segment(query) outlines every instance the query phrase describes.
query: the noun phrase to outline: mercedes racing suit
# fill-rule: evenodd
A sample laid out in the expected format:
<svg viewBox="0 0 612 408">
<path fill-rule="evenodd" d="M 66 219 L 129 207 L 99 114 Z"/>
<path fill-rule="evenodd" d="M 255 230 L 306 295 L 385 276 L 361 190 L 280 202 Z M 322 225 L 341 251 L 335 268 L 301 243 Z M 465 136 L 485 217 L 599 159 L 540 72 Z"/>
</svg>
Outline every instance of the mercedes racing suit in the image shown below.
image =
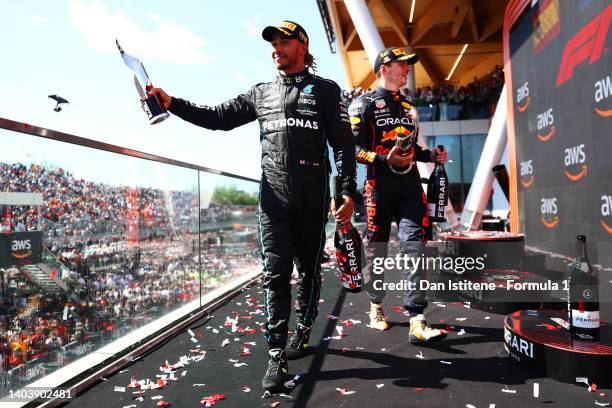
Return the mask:
<svg viewBox="0 0 612 408">
<path fill-rule="evenodd" d="M 415 260 L 424 253 L 425 227 L 429 225 L 426 208 L 426 198 L 422 188 L 418 169 L 416 163 L 407 174 L 399 175 L 392 172 L 387 165 L 387 155 L 396 142 L 397 135 L 401 133 L 410 134 L 416 126 L 409 112 L 414 106 L 412 101 L 398 92 L 390 91 L 380 87 L 355 99 L 348 110 L 355 140 L 357 161 L 366 165 L 366 179 L 364 187 L 364 201 L 367 217 L 367 236 L 368 240 L 366 252 L 369 268 L 366 289 L 372 302 L 381 303 L 385 295 L 381 284 L 385 277 L 375 265 L 381 266 L 387 254 L 392 218 L 396 220 L 401 253 Z M 418 282 L 424 278 L 424 270 L 420 268 L 410 268 L 414 264 L 409 261 L 409 268 L 404 270 L 404 278 L 416 286 L 416 290 L 406 290 L 404 300 L 404 308 L 414 315 L 422 313 L 427 305 L 423 291 L 418 290 Z M 415 161 L 430 162 L 430 151 L 415 144 L 413 144 Z M 374 283 L 377 279 L 379 282 L 376 289 Z"/>
<path fill-rule="evenodd" d="M 351 134 L 347 109 L 341 98 L 340 88 L 335 82 L 310 74 L 306 70 L 296 74 L 279 76 L 269 83 L 261 83 L 235 98 L 215 107 L 198 106 L 184 100 L 174 98 L 168 110 L 181 118 L 199 126 L 215 130 L 229 130 L 257 119 L 260 126 L 260 139 L 262 148 L 259 220 L 264 268 L 264 280 L 266 323 L 266 339 L 270 348 L 284 348 L 286 344 L 291 305 L 291 288 L 290 283 L 294 259 L 299 273 L 296 313 L 298 324 L 310 328 L 317 315 L 321 282 L 320 261 L 325 240 L 325 224 L 330 203 L 329 184 L 330 165 L 328 157 L 327 142 L 331 145 L 341 181 L 341 193 L 354 197 L 356 171 L 354 139 Z"/>
</svg>

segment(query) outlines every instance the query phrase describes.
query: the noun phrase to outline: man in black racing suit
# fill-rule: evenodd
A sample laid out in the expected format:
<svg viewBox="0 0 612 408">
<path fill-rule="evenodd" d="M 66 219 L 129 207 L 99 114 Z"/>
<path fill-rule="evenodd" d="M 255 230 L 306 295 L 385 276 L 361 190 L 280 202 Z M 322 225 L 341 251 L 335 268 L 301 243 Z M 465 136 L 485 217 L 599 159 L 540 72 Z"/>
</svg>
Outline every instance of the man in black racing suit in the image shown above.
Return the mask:
<svg viewBox="0 0 612 408">
<path fill-rule="evenodd" d="M 308 336 L 318 311 L 321 280 L 320 265 L 325 239 L 325 225 L 330 202 L 329 183 L 330 167 L 328 158 L 327 141 L 331 145 L 341 181 L 340 189 L 346 203 L 338 209 L 333 208 L 335 218 L 342 222 L 349 219 L 353 210 L 356 170 L 354 141 L 351 133 L 347 109 L 341 98 L 341 90 L 335 82 L 311 74 L 307 69 L 315 63 L 308 51 L 308 37 L 302 27 L 292 21 L 284 21 L 280 25 L 266 27 L 262 33 L 263 38 L 271 43 L 274 51 L 272 55 L 280 75 L 271 82 L 258 84 L 239 96 L 215 107 L 197 106 L 185 100 L 171 97 L 158 88 L 151 89 L 170 112 L 196 125 L 215 130 L 229 130 L 255 120 L 259 120 L 262 151 L 259 219 L 264 267 L 265 310 L 267 320 L 265 325 L 266 339 L 269 346 L 270 362 L 262 383 L 263 388 L 276 391 L 282 388 L 287 372 L 287 359 L 298 358 L 309 352 Z M 291 304 L 291 289 L 290 282 L 294 260 L 299 273 L 298 286 L 297 328 L 286 351 Z"/>
<path fill-rule="evenodd" d="M 436 148 L 431 151 L 419 146 L 416 142 L 418 132 L 417 115 L 413 102 L 398 91 L 406 84 L 410 65 L 417 63 L 418 57 L 402 48 L 392 47 L 379 52 L 375 62 L 375 71 L 380 83 L 374 91 L 368 92 L 354 100 L 349 109 L 350 119 L 356 143 L 357 161 L 366 165 L 366 179 L 364 189 L 364 199 L 367 217 L 367 236 L 368 240 L 366 252 L 370 269 L 366 273 L 366 290 L 371 302 L 370 309 L 370 327 L 379 330 L 387 330 L 388 326 L 382 303 L 385 293 L 383 286 L 384 278 L 382 265 L 387 253 L 392 219 L 396 220 L 401 253 L 408 259 L 419 259 L 424 252 L 425 228 L 428 224 L 425 195 L 422 188 L 418 169 L 414 160 L 424 162 L 437 161 L 443 163 L 448 155 Z M 423 314 L 427 304 L 424 291 L 419 290 L 419 281 L 424 278 L 424 270 L 408 261 L 403 278 L 416 288 L 405 290 L 404 307 L 410 316 L 409 341 L 418 342 L 443 337 L 444 332 L 427 326 Z M 396 145 L 397 137 L 409 137 L 413 144 L 404 156 Z"/>
</svg>

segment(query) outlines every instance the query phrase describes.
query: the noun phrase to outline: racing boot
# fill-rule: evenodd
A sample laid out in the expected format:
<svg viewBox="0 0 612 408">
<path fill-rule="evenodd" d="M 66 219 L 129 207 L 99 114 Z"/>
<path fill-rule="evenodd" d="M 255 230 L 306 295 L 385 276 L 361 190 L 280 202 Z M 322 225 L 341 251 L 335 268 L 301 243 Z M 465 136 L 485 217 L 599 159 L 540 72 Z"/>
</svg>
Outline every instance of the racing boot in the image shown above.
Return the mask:
<svg viewBox="0 0 612 408">
<path fill-rule="evenodd" d="M 371 306 L 369 314 L 370 318 L 370 327 L 377 330 L 383 331 L 388 329 L 389 327 L 387 320 L 384 314 L 383 307 L 383 303 L 371 303 Z"/>
<path fill-rule="evenodd" d="M 293 360 L 298 359 L 305 356 L 311 352 L 311 348 L 309 344 L 309 340 L 310 328 L 302 325 L 298 323 L 296 331 L 290 339 L 289 344 L 286 350 L 286 356 L 288 360 Z"/>
<path fill-rule="evenodd" d="M 410 318 L 409 341 L 412 343 L 417 343 L 434 340 L 438 340 L 444 338 L 447 333 L 445 330 L 439 329 L 435 329 L 428 326 L 422 313 Z"/>
<path fill-rule="evenodd" d="M 269 349 L 270 360 L 269 361 L 267 370 L 262 380 L 262 388 L 271 392 L 277 392 L 282 390 L 288 373 L 288 365 L 285 350 L 278 348 Z"/>
</svg>

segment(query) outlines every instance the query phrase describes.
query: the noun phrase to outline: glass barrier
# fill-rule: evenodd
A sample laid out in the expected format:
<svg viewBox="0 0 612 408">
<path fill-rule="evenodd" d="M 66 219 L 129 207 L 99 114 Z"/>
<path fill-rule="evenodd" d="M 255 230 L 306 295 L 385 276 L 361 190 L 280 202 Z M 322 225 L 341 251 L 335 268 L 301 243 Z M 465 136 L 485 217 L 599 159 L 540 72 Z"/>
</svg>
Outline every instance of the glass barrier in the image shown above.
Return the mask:
<svg viewBox="0 0 612 408">
<path fill-rule="evenodd" d="M 201 302 L 201 296 L 248 273 L 261 269 L 256 219 L 259 186 L 256 181 L 203 171 L 195 166 L 189 167 L 102 150 L 5 129 L 0 129 L 0 275 L 0 398 L 72 362 L 190 302 Z"/>
</svg>

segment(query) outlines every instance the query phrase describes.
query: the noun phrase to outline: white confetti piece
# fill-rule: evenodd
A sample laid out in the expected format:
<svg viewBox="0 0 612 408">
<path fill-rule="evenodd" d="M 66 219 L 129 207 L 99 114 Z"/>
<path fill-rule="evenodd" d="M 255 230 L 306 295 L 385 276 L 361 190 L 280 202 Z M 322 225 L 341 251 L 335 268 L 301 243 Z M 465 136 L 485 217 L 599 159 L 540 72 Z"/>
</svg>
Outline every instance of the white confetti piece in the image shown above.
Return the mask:
<svg viewBox="0 0 612 408">
<path fill-rule="evenodd" d="M 213 333 L 218 334 L 219 332 L 219 330 L 217 329 L 212 329 Z"/>
<path fill-rule="evenodd" d="M 251 388 L 249 386 L 246 386 L 242 387 L 242 392 L 249 393 L 247 392 L 251 392 Z"/>
<path fill-rule="evenodd" d="M 533 396 L 536 398 L 540 397 L 539 396 L 539 383 L 534 383 L 533 386 Z"/>
<path fill-rule="evenodd" d="M 138 406 L 134 404 L 132 405 L 124 406 L 121 408 L 133 408 Z"/>
<path fill-rule="evenodd" d="M 383 385 L 385 384 L 376 384 L 376 387 L 379 389 L 385 386 Z"/>
<path fill-rule="evenodd" d="M 198 343 L 198 341 L 195 337 L 191 337 L 191 338 L 190 340 L 194 343 Z"/>
<path fill-rule="evenodd" d="M 243 343 L 246 345 L 256 346 L 256 342 L 245 342 L 247 343 Z"/>
<path fill-rule="evenodd" d="M 186 369 L 185 371 L 182 372 L 181 375 L 182 376 L 184 377 L 187 373 Z"/>
<path fill-rule="evenodd" d="M 228 361 L 232 363 L 236 363 L 240 361 L 239 360 L 233 359 L 229 359 Z"/>
<path fill-rule="evenodd" d="M 236 363 L 235 362 L 234 367 L 238 368 L 240 367 L 247 366 L 247 363 Z"/>
<path fill-rule="evenodd" d="M 585 383 L 587 386 L 590 385 L 588 381 L 588 378 L 584 377 L 576 377 L 576 382 L 579 383 Z"/>
<path fill-rule="evenodd" d="M 460 336 L 465 334 L 465 330 L 463 329 L 462 329 L 456 334 Z"/>
<path fill-rule="evenodd" d="M 384 352 L 388 349 L 385 348 L 381 348 L 381 351 Z"/>
<path fill-rule="evenodd" d="M 339 336 L 342 337 L 344 329 L 342 326 L 336 326 L 336 331 L 337 331 Z"/>
<path fill-rule="evenodd" d="M 227 338 L 223 340 L 221 344 L 221 347 L 224 347 L 231 342 Z"/>
<path fill-rule="evenodd" d="M 116 386 L 114 388 L 115 393 L 116 392 L 126 392 L 126 387 Z"/>
<path fill-rule="evenodd" d="M 454 319 L 458 321 L 463 321 L 467 320 L 467 317 L 458 317 Z"/>
<path fill-rule="evenodd" d="M 466 404 L 466 408 L 476 408 L 474 405 L 470 404 Z"/>
<path fill-rule="evenodd" d="M 122 373 L 130 371 L 129 369 L 127 369 L 119 371 L 119 374 L 123 374 Z"/>
<path fill-rule="evenodd" d="M 202 387 L 206 385 L 203 383 L 196 383 L 192 385 L 194 386 L 192 387 Z"/>
<path fill-rule="evenodd" d="M 506 389 L 501 389 L 501 391 L 507 393 L 511 393 L 516 394 L 516 390 Z"/>
<path fill-rule="evenodd" d="M 195 333 L 190 329 L 188 329 L 187 333 L 188 331 L 188 333 L 191 337 L 195 337 Z"/>
<path fill-rule="evenodd" d="M 490 318 L 490 316 L 485 316 L 484 318 L 485 320 L 489 320 Z"/>
<path fill-rule="evenodd" d="M 595 404 L 599 406 L 606 407 L 606 406 L 610 406 L 610 403 L 601 403 L 596 400 L 595 399 Z"/>
<path fill-rule="evenodd" d="M 452 364 L 452 362 L 441 360 L 440 363 L 450 365 Z"/>
<path fill-rule="evenodd" d="M 490 403 L 489 408 L 494 408 L 497 406 L 495 404 L 491 404 Z"/>
<path fill-rule="evenodd" d="M 152 396 L 151 398 L 152 400 L 156 400 L 163 399 L 163 396 L 162 395 L 158 395 L 156 396 Z"/>
<path fill-rule="evenodd" d="M 425 359 L 425 358 L 422 353 L 422 351 L 419 351 L 419 354 L 418 354 L 414 356 L 421 359 Z"/>
<path fill-rule="evenodd" d="M 292 379 L 285 382 L 284 385 L 285 388 L 295 388 L 296 384 L 295 383 L 300 377 L 299 375 L 295 375 Z"/>
</svg>

